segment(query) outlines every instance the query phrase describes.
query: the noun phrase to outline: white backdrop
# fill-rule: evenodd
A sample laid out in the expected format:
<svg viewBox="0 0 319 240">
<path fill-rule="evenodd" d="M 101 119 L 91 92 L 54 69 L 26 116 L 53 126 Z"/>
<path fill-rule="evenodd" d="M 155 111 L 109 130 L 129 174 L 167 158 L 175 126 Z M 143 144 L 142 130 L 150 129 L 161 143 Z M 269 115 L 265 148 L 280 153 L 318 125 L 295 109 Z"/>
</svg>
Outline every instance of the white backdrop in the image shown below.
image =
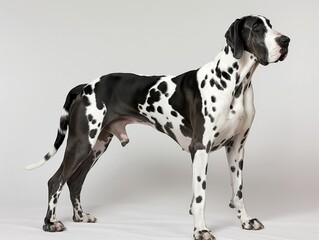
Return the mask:
<svg viewBox="0 0 319 240">
<path fill-rule="evenodd" d="M 224 150 L 211 155 L 209 165 L 207 208 L 207 223 L 214 228 L 219 239 L 259 239 L 268 234 L 265 239 L 318 239 L 319 213 L 319 164 L 318 153 L 319 117 L 318 40 L 319 36 L 318 17 L 319 2 L 314 0 L 302 1 L 257 1 L 253 0 L 231 1 L 164 1 L 136 0 L 88 1 L 0 0 L 0 79 L 1 83 L 0 106 L 1 145 L 0 179 L 0 233 L 8 239 L 49 239 L 58 236 L 64 239 L 75 237 L 76 232 L 82 233 L 76 237 L 94 236 L 96 240 L 108 235 L 112 239 L 148 239 L 190 239 L 192 228 L 192 218 L 187 216 L 191 195 L 191 158 L 172 140 L 149 127 L 134 125 L 128 127 L 130 143 L 123 149 L 116 138 L 88 176 L 84 186 L 82 199 L 84 207 L 98 217 L 106 235 L 102 235 L 102 230 L 92 231 L 93 226 L 72 224 L 70 217 L 72 213 L 66 186 L 60 199 L 58 212 L 70 230 L 64 235 L 47 235 L 41 232 L 42 220 L 45 214 L 47 198 L 47 181 L 61 164 L 65 143 L 58 154 L 40 169 L 30 172 L 22 170 L 22 166 L 40 159 L 51 147 L 54 141 L 61 111 L 67 93 L 73 86 L 90 81 L 108 72 L 131 72 L 147 74 L 167 74 L 176 75 L 199 67 L 212 60 L 225 44 L 224 34 L 234 19 L 250 14 L 260 14 L 269 18 L 274 28 L 292 38 L 288 59 L 280 63 L 258 68 L 253 79 L 257 114 L 247 143 L 245 163 L 245 197 L 249 212 L 265 222 L 266 229 L 256 235 L 241 231 L 234 212 L 227 207 L 231 196 L 229 176 Z M 154 229 L 142 220 L 153 220 L 159 215 L 163 225 L 158 222 Z M 142 223 L 129 228 L 136 220 Z M 119 225 L 102 225 L 116 221 Z M 186 229 L 177 227 L 184 223 Z"/>
</svg>

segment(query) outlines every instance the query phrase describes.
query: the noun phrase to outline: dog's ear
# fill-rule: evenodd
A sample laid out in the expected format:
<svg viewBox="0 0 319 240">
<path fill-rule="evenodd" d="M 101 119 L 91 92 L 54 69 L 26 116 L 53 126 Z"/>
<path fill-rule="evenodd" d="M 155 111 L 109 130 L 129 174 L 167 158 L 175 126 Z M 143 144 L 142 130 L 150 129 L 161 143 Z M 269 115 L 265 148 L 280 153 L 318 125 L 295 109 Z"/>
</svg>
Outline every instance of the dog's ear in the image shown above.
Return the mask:
<svg viewBox="0 0 319 240">
<path fill-rule="evenodd" d="M 231 48 L 232 49 L 234 58 L 239 59 L 241 58 L 243 54 L 244 48 L 242 41 L 241 36 L 242 23 L 243 19 L 236 19 L 235 22 L 232 23 L 225 35 L 226 41 L 227 43 Z"/>
</svg>

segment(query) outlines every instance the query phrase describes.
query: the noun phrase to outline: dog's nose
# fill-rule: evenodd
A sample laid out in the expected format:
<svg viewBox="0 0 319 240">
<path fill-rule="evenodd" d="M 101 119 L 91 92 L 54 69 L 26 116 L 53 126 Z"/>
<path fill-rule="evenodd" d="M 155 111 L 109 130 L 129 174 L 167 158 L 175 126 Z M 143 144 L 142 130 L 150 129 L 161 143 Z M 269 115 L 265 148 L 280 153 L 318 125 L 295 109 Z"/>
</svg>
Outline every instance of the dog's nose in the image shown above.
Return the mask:
<svg viewBox="0 0 319 240">
<path fill-rule="evenodd" d="M 278 38 L 278 42 L 281 47 L 287 48 L 289 46 L 290 38 L 284 35 L 283 35 Z"/>
</svg>

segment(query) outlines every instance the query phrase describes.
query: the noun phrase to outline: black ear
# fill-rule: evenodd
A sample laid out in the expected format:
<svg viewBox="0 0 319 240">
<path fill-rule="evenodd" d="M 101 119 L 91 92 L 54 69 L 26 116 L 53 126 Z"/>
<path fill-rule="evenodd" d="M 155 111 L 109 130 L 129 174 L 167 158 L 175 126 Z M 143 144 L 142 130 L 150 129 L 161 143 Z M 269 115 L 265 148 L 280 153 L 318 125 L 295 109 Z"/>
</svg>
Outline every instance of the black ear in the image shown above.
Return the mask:
<svg viewBox="0 0 319 240">
<path fill-rule="evenodd" d="M 235 22 L 232 23 L 225 35 L 226 41 L 233 51 L 233 54 L 234 58 L 239 59 L 241 58 L 243 54 L 244 48 L 241 38 L 241 24 L 243 19 L 236 19 Z"/>
</svg>

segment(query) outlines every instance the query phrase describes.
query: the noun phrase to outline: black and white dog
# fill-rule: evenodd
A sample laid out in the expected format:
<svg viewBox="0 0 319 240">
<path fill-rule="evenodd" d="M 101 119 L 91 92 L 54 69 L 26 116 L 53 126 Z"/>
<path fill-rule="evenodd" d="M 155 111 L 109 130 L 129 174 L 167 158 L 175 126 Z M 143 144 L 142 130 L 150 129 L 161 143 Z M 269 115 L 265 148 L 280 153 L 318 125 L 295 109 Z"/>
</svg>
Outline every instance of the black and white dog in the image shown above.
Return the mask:
<svg viewBox="0 0 319 240">
<path fill-rule="evenodd" d="M 251 82 L 251 78 L 256 68 L 260 64 L 265 65 L 284 60 L 288 52 L 289 38 L 273 30 L 269 20 L 261 16 L 246 16 L 232 23 L 225 35 L 227 44 L 213 61 L 196 70 L 190 71 L 177 76 L 144 76 L 126 73 L 115 73 L 103 76 L 88 84 L 79 85 L 71 90 L 66 99 L 54 148 L 39 162 L 29 165 L 25 169 L 33 169 L 41 166 L 53 156 L 61 145 L 69 127 L 67 146 L 63 161 L 59 169 L 48 182 L 49 194 L 48 208 L 43 227 L 44 231 L 52 232 L 66 230 L 64 226 L 56 217 L 56 205 L 63 186 L 67 182 L 70 192 L 71 199 L 74 209 L 73 220 L 77 222 L 96 222 L 96 217 L 83 212 L 80 201 L 81 188 L 87 174 L 102 154 L 106 150 L 114 135 L 120 140 L 124 147 L 129 141 L 125 128 L 126 124 L 139 123 L 149 125 L 173 138 L 183 149 L 191 154 L 193 169 L 193 197 L 190 212 L 194 217 L 195 226 L 194 231 L 194 239 L 215 239 L 206 226 L 204 215 L 207 166 L 208 157 L 210 153 L 225 146 L 227 155 L 232 182 L 233 195 L 229 207 L 236 208 L 238 217 L 244 229 L 262 229 L 263 225 L 259 220 L 250 217 L 246 212 L 243 199 L 243 183 L 242 174 L 244 154 L 244 147 L 255 112 L 253 101 L 253 90 Z"/>
</svg>

